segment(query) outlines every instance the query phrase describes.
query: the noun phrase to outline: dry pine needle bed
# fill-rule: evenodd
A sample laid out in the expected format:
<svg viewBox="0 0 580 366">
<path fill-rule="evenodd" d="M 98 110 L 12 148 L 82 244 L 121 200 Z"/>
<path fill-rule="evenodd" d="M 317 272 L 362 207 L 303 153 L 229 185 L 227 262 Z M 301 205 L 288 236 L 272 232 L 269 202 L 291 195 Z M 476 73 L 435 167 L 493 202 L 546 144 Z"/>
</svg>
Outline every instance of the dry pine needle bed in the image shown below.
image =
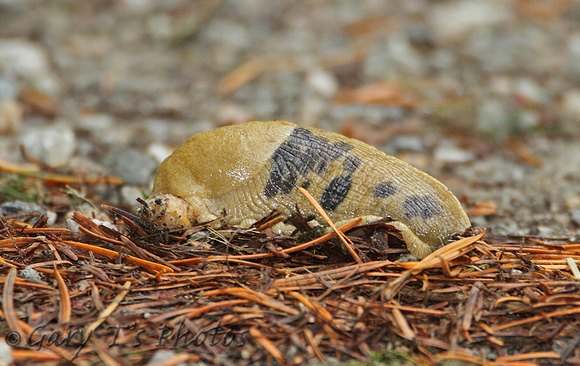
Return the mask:
<svg viewBox="0 0 580 366">
<path fill-rule="evenodd" d="M 404 250 L 376 244 L 397 241 L 387 223 L 360 228 L 346 248 L 335 233 L 299 239 L 273 236 L 264 224 L 259 231 L 230 228 L 210 232 L 201 227 L 186 232 L 162 233 L 145 228 L 136 217 L 117 209 L 106 207 L 117 226 L 97 224 L 78 212 L 74 217 L 80 231 L 46 226 L 41 219 L 32 227 L 27 217 L 2 217 L 0 223 L 3 338 L 12 347 L 16 363 L 46 361 L 61 365 L 66 360 L 83 365 L 102 364 L 117 365 L 146 363 L 160 349 L 174 350 L 166 364 L 197 361 L 225 365 L 276 364 L 289 365 L 309 362 L 367 361 L 371 359 L 412 364 L 444 364 L 450 360 L 483 365 L 580 365 L 580 275 L 575 267 L 580 260 L 580 243 L 525 237 L 496 240 L 486 239 L 483 232 L 448 245 L 419 262 L 396 262 Z"/>
</svg>

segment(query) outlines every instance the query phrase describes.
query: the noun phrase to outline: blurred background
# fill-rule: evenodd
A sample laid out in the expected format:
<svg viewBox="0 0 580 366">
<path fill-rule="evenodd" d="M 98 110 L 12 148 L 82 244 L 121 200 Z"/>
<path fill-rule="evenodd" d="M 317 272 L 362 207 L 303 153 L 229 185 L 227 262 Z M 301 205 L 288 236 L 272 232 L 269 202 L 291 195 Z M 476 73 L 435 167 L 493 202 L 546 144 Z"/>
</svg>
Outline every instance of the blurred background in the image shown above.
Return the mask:
<svg viewBox="0 0 580 366">
<path fill-rule="evenodd" d="M 449 0 L 269 1 L 103 0 L 81 1 L 0 0 L 0 204 L 16 200 L 36 204 L 57 215 L 86 200 L 128 207 L 136 206 L 135 198 L 148 193 L 158 164 L 191 134 L 219 126 L 253 120 L 281 119 L 338 132 L 363 140 L 426 171 L 443 181 L 461 200 L 476 225 L 489 227 L 491 233 L 556 237 L 577 235 L 580 222 L 580 2 L 571 0 Z M 122 179 L 108 184 L 75 184 L 75 179 L 85 182 L 105 174 Z M 71 178 L 55 190 L 45 187 L 56 180 L 46 179 L 48 173 Z"/>
</svg>

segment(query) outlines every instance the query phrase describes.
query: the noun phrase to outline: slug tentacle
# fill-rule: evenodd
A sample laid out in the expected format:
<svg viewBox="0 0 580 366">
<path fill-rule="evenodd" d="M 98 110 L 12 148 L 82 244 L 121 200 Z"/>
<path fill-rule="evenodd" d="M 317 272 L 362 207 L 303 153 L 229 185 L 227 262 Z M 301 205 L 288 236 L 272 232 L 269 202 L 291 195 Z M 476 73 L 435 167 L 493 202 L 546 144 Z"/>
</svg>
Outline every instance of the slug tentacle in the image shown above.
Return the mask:
<svg viewBox="0 0 580 366">
<path fill-rule="evenodd" d="M 456 197 L 441 183 L 427 174 L 358 140 L 313 128 L 303 128 L 285 121 L 256 122 L 224 127 L 194 135 L 161 164 L 156 177 L 152 195 L 141 210 L 142 215 L 165 226 L 208 221 L 219 217 L 233 225 L 247 225 L 264 217 L 275 209 L 285 217 L 290 216 L 298 206 L 304 216 L 313 215 L 319 224 L 325 223 L 296 187 L 304 187 L 314 196 L 333 221 L 338 222 L 365 216 L 381 218 L 388 217 L 394 220 L 391 224 L 401 232 L 411 254 L 422 259 L 456 233 L 462 233 L 471 225 L 468 218 Z M 158 213 L 162 212 L 176 217 L 160 219 Z M 176 197 L 175 203 L 166 203 L 170 196 Z M 157 202 L 163 203 L 163 207 L 158 206 Z"/>
</svg>

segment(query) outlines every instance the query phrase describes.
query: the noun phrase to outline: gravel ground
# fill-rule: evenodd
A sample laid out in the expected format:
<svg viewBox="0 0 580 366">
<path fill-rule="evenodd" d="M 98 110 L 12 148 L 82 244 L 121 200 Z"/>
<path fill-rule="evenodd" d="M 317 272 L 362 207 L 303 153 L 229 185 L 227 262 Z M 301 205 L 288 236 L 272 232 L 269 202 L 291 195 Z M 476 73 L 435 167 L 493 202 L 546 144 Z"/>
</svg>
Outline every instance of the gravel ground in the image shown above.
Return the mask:
<svg viewBox="0 0 580 366">
<path fill-rule="evenodd" d="M 18 145 L 22 144 L 29 155 L 62 172 L 107 173 L 121 177 L 126 183 L 118 197 L 102 192 L 102 199 L 110 204 L 135 205 L 135 197 L 150 189 L 156 167 L 172 149 L 194 133 L 228 123 L 256 120 L 286 119 L 304 125 L 337 131 L 362 139 L 435 175 L 461 197 L 468 208 L 491 207 L 492 214 L 472 217 L 473 224 L 488 227 L 493 234 L 534 234 L 549 237 L 578 235 L 580 215 L 580 2 L 566 0 L 358 1 L 156 1 L 150 0 L 42 1 L 0 0 L 0 156 L 11 162 L 23 162 Z"/>
</svg>

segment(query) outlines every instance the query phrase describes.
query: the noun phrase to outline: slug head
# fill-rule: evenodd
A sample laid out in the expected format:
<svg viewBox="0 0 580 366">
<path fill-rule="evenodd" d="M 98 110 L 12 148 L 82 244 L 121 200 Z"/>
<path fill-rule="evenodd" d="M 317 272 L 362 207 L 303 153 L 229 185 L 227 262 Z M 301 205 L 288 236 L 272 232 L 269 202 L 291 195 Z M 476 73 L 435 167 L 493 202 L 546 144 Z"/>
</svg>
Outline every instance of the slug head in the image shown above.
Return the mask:
<svg viewBox="0 0 580 366">
<path fill-rule="evenodd" d="M 195 216 L 193 208 L 187 201 L 182 198 L 169 194 L 158 194 L 148 198 L 145 202 L 138 210 L 139 216 L 144 220 L 160 228 L 165 228 L 169 230 L 177 230 L 186 228 L 192 225 L 195 221 Z"/>
</svg>

